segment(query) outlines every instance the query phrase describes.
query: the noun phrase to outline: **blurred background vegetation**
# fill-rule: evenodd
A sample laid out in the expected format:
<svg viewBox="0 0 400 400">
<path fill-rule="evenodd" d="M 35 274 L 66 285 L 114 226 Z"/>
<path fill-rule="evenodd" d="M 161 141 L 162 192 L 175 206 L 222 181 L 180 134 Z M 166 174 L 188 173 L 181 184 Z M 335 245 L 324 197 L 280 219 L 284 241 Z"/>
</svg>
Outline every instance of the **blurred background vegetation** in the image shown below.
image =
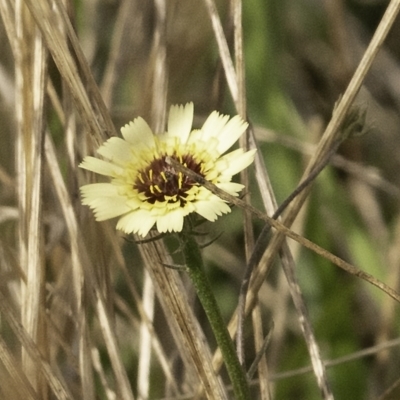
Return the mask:
<svg viewBox="0 0 400 400">
<path fill-rule="evenodd" d="M 243 25 L 247 108 L 278 202 L 282 201 L 294 190 L 314 149 L 331 117 L 335 105 L 351 78 L 389 2 L 384 0 L 248 0 L 243 3 Z M 373 65 L 355 102 L 366 113 L 365 134 L 346 141 L 314 184 L 311 194 L 293 228 L 307 238 L 385 282 L 396 290 L 400 290 L 400 221 L 399 217 L 400 181 L 400 43 L 400 21 L 397 21 Z M 344 272 L 316 254 L 291 243 L 301 286 L 324 361 L 356 354 L 356 359 L 327 368 L 335 399 L 396 399 L 397 385 L 391 395 L 384 392 L 400 378 L 399 348 L 395 346 L 358 358 L 357 352 L 396 339 L 400 333 L 399 305 L 375 288 Z M 154 2 L 145 0 L 77 0 L 65 3 L 84 53 L 117 129 L 138 115 L 150 119 L 153 96 L 154 55 L 152 48 L 157 23 Z M 47 98 L 45 124 L 55 144 L 59 163 L 84 235 L 89 254 L 96 260 L 102 260 L 97 277 L 106 294 L 108 307 L 114 319 L 120 352 L 134 394 L 139 398 L 137 386 L 140 314 L 132 297 L 132 284 L 140 294 L 143 289 L 143 263 L 135 245 L 114 234 L 114 221 L 98 224 L 79 203 L 77 188 L 85 179 L 70 162 L 65 125 L 52 102 Z M 233 116 L 236 112 L 227 88 L 209 15 L 203 2 L 198 0 L 167 0 L 166 33 L 168 75 L 167 105 L 194 101 L 197 127 L 215 109 Z M 77 368 L 75 321 L 68 305 L 72 288 L 68 271 L 71 254 L 64 219 L 46 170 L 42 191 L 43 257 L 45 268 L 43 305 L 55 324 L 46 334 L 52 347 L 50 362 L 76 399 L 82 395 Z M 17 167 L 15 88 L 15 63 L 3 11 L 0 32 L 2 47 L 0 61 L 0 181 L 0 287 L 16 311 L 20 311 L 21 272 L 25 267 L 19 264 Z M 312 371 L 285 376 L 280 373 L 310 366 L 310 360 L 280 265 L 277 261 L 259 295 L 265 334 L 273 320 L 274 326 L 266 356 L 269 372 L 271 399 L 321 399 Z M 245 258 L 242 213 L 236 208 L 231 214 L 204 228 L 210 239 L 222 231 L 222 237 L 204 249 L 208 272 L 224 316 L 228 321 L 236 306 Z M 102 369 L 95 368 L 95 399 L 119 398 L 110 361 L 99 333 L 99 323 L 88 306 L 89 332 L 92 346 L 99 351 Z M 194 391 L 182 386 L 184 372 L 162 308 L 156 301 L 154 327 L 183 395 Z M 157 359 L 153 358 L 150 373 L 149 399 L 180 398 L 174 391 L 166 389 L 165 377 Z M 75 136 L 76 163 L 95 148 L 77 116 Z M 230 1 L 218 0 L 217 5 L 228 42 L 232 46 L 233 32 Z M 18 341 L 6 322 L 0 321 L 0 335 L 17 359 L 21 352 Z M 56 66 L 49 56 L 48 76 L 61 100 L 66 89 Z M 246 321 L 247 365 L 254 357 L 251 323 Z M 22 398 L 14 386 L 0 384 L 0 398 Z M 211 347 L 215 347 L 203 314 L 192 295 L 193 306 L 206 333 Z M 254 205 L 263 208 L 256 183 L 253 178 L 249 191 Z M 123 274 L 122 261 L 115 254 L 122 247 L 129 276 Z M 7 368 L 1 364 L 0 383 L 9 379 Z M 261 221 L 255 221 L 255 233 L 260 233 Z M 169 247 L 177 248 L 172 239 Z"/>
</svg>

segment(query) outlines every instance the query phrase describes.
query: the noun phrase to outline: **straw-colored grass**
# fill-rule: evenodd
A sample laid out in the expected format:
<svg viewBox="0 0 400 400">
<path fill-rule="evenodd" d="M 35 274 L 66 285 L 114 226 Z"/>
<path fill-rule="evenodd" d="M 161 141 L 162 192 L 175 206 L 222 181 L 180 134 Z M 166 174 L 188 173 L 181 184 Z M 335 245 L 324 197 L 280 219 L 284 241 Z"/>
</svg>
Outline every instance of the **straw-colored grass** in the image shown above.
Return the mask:
<svg viewBox="0 0 400 400">
<path fill-rule="evenodd" d="M 0 224 L 0 399 L 43 400 L 50 399 L 117 400 L 150 399 L 233 399 L 232 387 L 208 323 L 184 271 L 168 267 L 182 262 L 178 241 L 169 237 L 142 243 L 115 230 L 115 221 L 95 222 L 92 213 L 80 203 L 79 186 L 95 179 L 77 167 L 80 161 L 106 139 L 119 133 L 119 128 L 140 114 L 157 133 L 163 131 L 169 105 L 194 101 L 197 127 L 213 109 L 241 116 L 252 124 L 240 146 L 258 149 L 255 165 L 239 176 L 246 188 L 243 199 L 225 198 L 234 204 L 233 213 L 203 227 L 200 245 L 224 233 L 203 250 L 209 276 L 232 338 L 238 334 L 238 352 L 249 375 L 253 399 L 394 399 L 399 391 L 399 347 L 400 254 L 398 152 L 400 54 L 395 37 L 400 0 L 394 0 L 373 10 L 359 2 L 269 1 L 122 0 L 118 1 L 0 0 L 2 55 L 0 59 Z M 247 265 L 263 226 L 272 227 L 258 252 L 247 291 L 240 291 Z M 283 200 L 307 179 L 311 183 L 302 189 L 279 218 L 270 218 Z M 225 195 L 206 182 L 199 182 L 224 199 Z"/>
</svg>

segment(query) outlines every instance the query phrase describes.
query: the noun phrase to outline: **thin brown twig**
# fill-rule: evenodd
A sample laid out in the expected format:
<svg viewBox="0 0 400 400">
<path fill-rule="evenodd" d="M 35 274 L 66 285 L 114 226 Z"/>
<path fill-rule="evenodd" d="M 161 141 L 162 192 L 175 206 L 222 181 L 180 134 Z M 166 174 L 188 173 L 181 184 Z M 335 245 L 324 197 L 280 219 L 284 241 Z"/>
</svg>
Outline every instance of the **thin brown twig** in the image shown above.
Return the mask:
<svg viewBox="0 0 400 400">
<path fill-rule="evenodd" d="M 246 299 L 253 270 L 259 262 L 267 246 L 271 225 L 266 224 L 259 235 L 255 244 L 252 254 L 247 263 L 240 289 L 238 304 L 238 315 L 237 338 L 237 343 L 242 343 L 243 341 L 244 324 L 246 304 Z M 341 142 L 342 141 L 337 141 L 331 150 L 321 162 L 310 174 L 307 179 L 300 183 L 298 187 L 283 201 L 273 214 L 271 218 L 277 220 L 294 198 L 300 194 L 306 187 L 312 183 L 329 162 L 331 157 L 337 150 Z"/>
<path fill-rule="evenodd" d="M 319 163 L 332 148 L 332 144 L 336 141 L 340 134 L 339 129 L 343 122 L 362 84 L 365 77 L 368 72 L 392 25 L 400 9 L 400 0 L 392 0 L 389 5 L 363 57 L 346 90 L 334 111 L 332 118 L 327 127 L 319 143 L 316 151 L 309 163 L 303 175 L 301 181 L 307 178 L 310 173 Z M 277 253 L 281 247 L 284 237 L 279 233 L 273 237 L 265 256 L 269 261 L 263 267 L 256 271 L 257 277 L 253 281 L 258 288 L 260 284 L 264 279 L 264 275 L 273 259 L 273 255 Z M 287 213 L 282 221 L 284 225 L 289 226 L 292 224 L 309 194 L 309 188 L 307 188 L 294 200 L 289 208 Z"/>
<path fill-rule="evenodd" d="M 400 345 L 400 338 L 395 338 L 397 339 L 390 340 L 384 343 L 379 344 L 338 358 L 324 361 L 324 365 L 329 368 L 346 363 L 350 362 L 369 356 L 373 355 L 390 348 L 395 347 Z M 301 375 L 312 372 L 312 366 L 307 366 L 298 369 L 289 371 L 272 374 L 270 376 L 271 381 L 275 381 L 290 378 L 296 376 Z"/>
<path fill-rule="evenodd" d="M 229 194 L 215 185 L 205 179 L 200 175 L 185 167 L 181 164 L 170 157 L 166 157 L 166 162 L 178 171 L 183 173 L 222 199 L 239 207 L 247 210 L 260 219 L 266 222 L 277 231 L 286 236 L 294 240 L 303 246 L 322 256 L 340 268 L 353 275 L 368 282 L 381 290 L 400 303 L 400 295 L 394 290 L 384 283 L 372 276 L 319 246 L 313 242 L 298 234 L 288 228 L 280 222 L 268 216 L 254 207 L 246 203 L 242 200 Z"/>
</svg>

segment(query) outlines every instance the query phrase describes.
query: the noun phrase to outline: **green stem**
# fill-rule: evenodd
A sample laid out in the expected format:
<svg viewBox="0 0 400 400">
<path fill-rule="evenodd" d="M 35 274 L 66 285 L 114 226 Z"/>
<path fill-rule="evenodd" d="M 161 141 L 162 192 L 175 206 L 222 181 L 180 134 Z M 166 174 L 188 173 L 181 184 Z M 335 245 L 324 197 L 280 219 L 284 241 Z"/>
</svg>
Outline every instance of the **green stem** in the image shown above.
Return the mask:
<svg viewBox="0 0 400 400">
<path fill-rule="evenodd" d="M 238 400 L 250 400 L 249 388 L 245 372 L 240 364 L 239 360 L 235 351 L 234 345 L 225 324 L 214 296 L 208 279 L 205 273 L 201 254 L 198 246 L 194 238 L 189 234 L 182 238 L 184 244 L 183 251 L 189 275 L 196 290 L 199 299 L 205 311 L 215 336 L 217 343 L 220 348 L 228 373 L 232 383 L 235 395 Z"/>
</svg>

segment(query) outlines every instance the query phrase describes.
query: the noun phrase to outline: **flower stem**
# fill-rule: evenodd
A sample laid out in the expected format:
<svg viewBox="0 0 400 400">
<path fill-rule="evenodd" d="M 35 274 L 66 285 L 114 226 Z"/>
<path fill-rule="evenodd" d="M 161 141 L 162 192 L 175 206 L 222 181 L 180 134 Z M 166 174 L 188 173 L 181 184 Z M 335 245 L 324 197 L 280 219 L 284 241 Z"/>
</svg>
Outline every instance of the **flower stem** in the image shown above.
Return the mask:
<svg viewBox="0 0 400 400">
<path fill-rule="evenodd" d="M 215 298 L 211 289 L 210 283 L 204 270 L 203 262 L 198 245 L 193 237 L 189 234 L 182 237 L 183 243 L 183 251 L 189 275 L 196 290 L 199 299 L 207 316 L 219 347 L 220 347 L 227 370 L 232 383 L 235 396 L 238 400 L 250 400 L 249 388 L 245 372 L 239 362 L 233 343 L 221 314 Z"/>
</svg>

